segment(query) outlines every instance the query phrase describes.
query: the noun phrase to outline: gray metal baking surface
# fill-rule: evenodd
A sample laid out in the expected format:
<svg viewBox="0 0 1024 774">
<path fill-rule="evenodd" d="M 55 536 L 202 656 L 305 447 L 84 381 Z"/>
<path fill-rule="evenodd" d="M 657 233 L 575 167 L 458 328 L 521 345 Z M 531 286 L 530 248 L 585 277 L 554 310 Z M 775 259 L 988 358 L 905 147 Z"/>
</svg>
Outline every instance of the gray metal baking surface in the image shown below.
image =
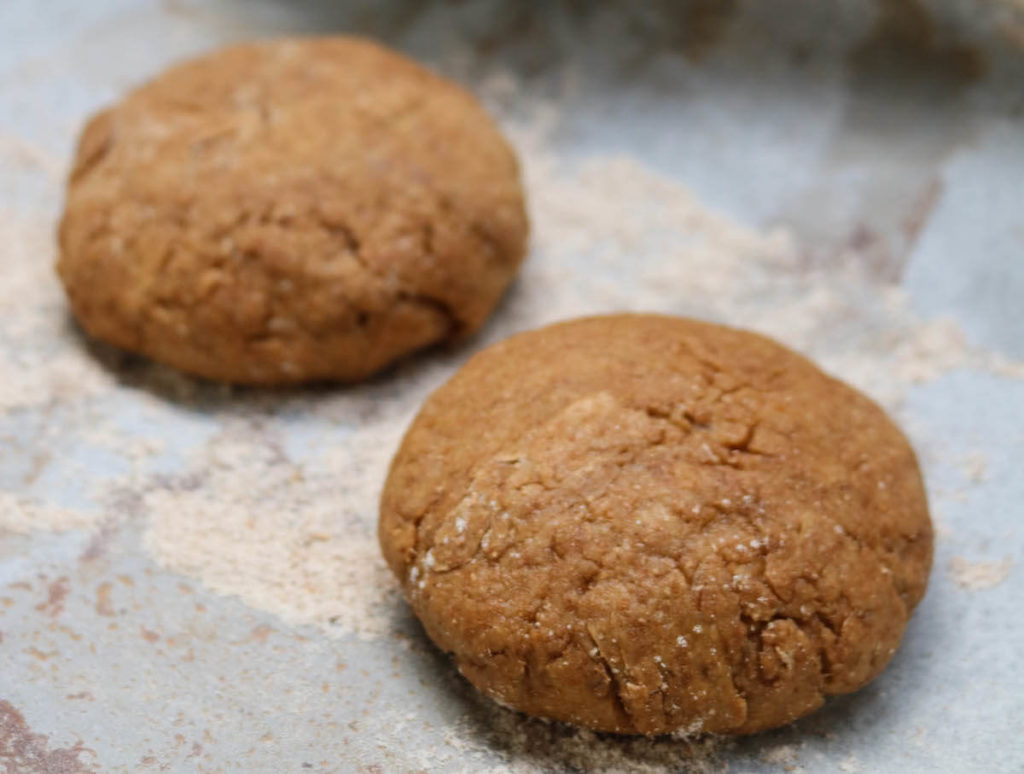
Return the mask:
<svg viewBox="0 0 1024 774">
<path fill-rule="evenodd" d="M 0 764 L 6 772 L 577 771 L 1024 772 L 1024 623 L 1019 612 L 1024 541 L 1024 380 L 1024 8 L 1011 2 L 822 1 L 649 3 L 381 2 L 6 0 L 0 7 Z M 515 330 L 562 317 L 626 307 L 659 309 L 758 327 L 803 351 L 880 398 L 913 438 L 925 469 L 938 533 L 932 583 L 891 666 L 870 686 L 785 729 L 741 740 L 619 740 L 526 720 L 479 697 L 426 640 L 383 571 L 373 543 L 374 502 L 389 455 L 418 402 L 476 349 Z M 52 267 L 65 173 L 77 131 L 88 114 L 176 59 L 234 40 L 272 35 L 344 31 L 372 35 L 451 75 L 482 95 L 521 148 L 536 239 L 522 278 L 483 334 L 460 350 L 426 353 L 363 386 L 273 393 L 203 385 L 85 340 L 67 318 Z"/>
</svg>

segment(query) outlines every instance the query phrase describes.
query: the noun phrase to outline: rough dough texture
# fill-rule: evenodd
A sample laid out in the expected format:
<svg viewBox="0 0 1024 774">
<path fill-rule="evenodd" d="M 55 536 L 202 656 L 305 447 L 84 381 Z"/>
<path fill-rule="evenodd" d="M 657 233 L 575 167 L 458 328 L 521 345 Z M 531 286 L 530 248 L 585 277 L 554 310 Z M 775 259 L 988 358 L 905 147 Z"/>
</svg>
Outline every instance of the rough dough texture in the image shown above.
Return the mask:
<svg viewBox="0 0 1024 774">
<path fill-rule="evenodd" d="M 456 85 L 373 43 L 351 38 L 312 38 L 237 45 L 174 67 L 91 119 L 83 131 L 68 186 L 67 203 L 60 229 L 59 271 L 76 317 L 88 332 L 101 340 L 212 379 L 263 384 L 362 379 L 409 352 L 477 330 L 496 304 L 524 256 L 527 226 L 517 162 L 512 151 L 477 101 Z"/>
<path fill-rule="evenodd" d="M 753 333 L 671 317 L 622 315 L 577 320 L 512 337 L 476 355 L 423 405 L 394 459 L 381 501 L 380 536 L 383 552 L 429 635 L 479 690 L 522 711 L 605 731 L 651 734 L 675 731 L 749 733 L 787 723 L 821 706 L 824 695 L 853 691 L 877 676 L 895 652 L 911 612 L 925 591 L 932 553 L 932 531 L 918 464 L 905 437 L 870 399 L 826 375 L 803 357 Z"/>
</svg>

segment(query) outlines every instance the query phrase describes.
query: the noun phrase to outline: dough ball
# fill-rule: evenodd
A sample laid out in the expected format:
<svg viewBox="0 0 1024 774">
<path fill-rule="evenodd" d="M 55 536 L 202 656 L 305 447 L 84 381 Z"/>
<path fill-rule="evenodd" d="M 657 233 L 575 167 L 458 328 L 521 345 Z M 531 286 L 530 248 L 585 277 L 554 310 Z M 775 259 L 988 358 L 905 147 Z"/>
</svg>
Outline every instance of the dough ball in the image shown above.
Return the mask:
<svg viewBox="0 0 1024 774">
<path fill-rule="evenodd" d="M 259 384 L 363 379 L 412 351 L 472 333 L 482 325 L 514 275 L 524 255 L 528 228 L 516 157 L 490 118 L 470 94 L 396 53 L 355 38 L 309 38 L 236 45 L 178 65 L 91 119 L 83 131 L 68 186 L 66 209 L 60 227 L 59 271 L 76 317 L 87 332 L 103 341 L 214 380 Z"/>
<path fill-rule="evenodd" d="M 382 497 L 379 531 L 383 552 L 430 637 L 483 693 L 524 712 L 608 732 L 654 734 L 673 732 L 749 733 L 787 723 L 821 706 L 824 696 L 854 691 L 877 676 L 898 648 L 908 617 L 924 593 L 932 555 L 932 531 L 919 467 L 908 441 L 875 403 L 780 345 L 753 333 L 668 316 L 619 315 L 577 320 L 514 336 L 474 356 L 454 377 L 427 400 L 396 453 Z"/>
</svg>

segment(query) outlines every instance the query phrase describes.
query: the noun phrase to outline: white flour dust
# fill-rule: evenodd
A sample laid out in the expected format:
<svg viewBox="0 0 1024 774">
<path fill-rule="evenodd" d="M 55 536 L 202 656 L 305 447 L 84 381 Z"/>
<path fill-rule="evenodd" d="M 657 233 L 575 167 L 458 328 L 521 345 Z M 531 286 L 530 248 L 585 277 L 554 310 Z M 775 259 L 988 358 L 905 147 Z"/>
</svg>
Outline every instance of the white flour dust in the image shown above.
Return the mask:
<svg viewBox="0 0 1024 774">
<path fill-rule="evenodd" d="M 978 591 L 990 589 L 1000 585 L 1010 576 L 1013 566 L 1013 561 L 1009 558 L 993 561 L 970 561 L 962 557 L 952 557 L 948 568 L 950 577 L 959 587 L 971 591 Z"/>
<path fill-rule="evenodd" d="M 398 601 L 397 586 L 382 559 L 372 524 L 374 506 L 392 449 L 397 445 L 402 426 L 374 422 L 369 430 L 358 431 L 340 439 L 339 449 L 301 465 L 293 464 L 267 436 L 230 428 L 207 444 L 194 459 L 191 472 L 143 494 L 149 520 L 144 546 L 157 561 L 175 571 L 198 578 L 214 592 L 236 595 L 249 605 L 274 613 L 291 624 L 314 624 L 330 634 L 354 634 L 363 638 L 378 637 L 388 632 L 388 617 Z"/>
<path fill-rule="evenodd" d="M 609 736 L 542 720 L 529 718 L 501 707 L 482 697 L 474 697 L 476 706 L 473 714 L 459 722 L 445 737 L 445 746 L 464 758 L 475 753 L 491 757 L 497 751 L 501 760 L 501 766 L 482 766 L 472 770 L 497 774 L 540 774 L 551 771 L 593 772 L 597 774 L 723 774 L 730 770 L 726 755 L 735 742 L 727 737 L 673 735 L 654 738 Z"/>
<path fill-rule="evenodd" d="M 55 532 L 65 532 L 71 530 L 92 528 L 100 519 L 100 512 L 87 511 L 63 508 L 41 503 L 36 500 L 4 491 L 0 491 L 0 532 L 7 531 L 22 534 L 28 534 L 35 530 Z"/>
<path fill-rule="evenodd" d="M 55 250 L 55 225 L 39 216 L 0 211 L 0 237 L 4 258 L 4 273 L 0 288 L 0 392 L 0 415 L 61 402 L 73 401 L 111 387 L 113 381 L 82 347 L 67 322 L 64 299 L 54 272 Z"/>
</svg>

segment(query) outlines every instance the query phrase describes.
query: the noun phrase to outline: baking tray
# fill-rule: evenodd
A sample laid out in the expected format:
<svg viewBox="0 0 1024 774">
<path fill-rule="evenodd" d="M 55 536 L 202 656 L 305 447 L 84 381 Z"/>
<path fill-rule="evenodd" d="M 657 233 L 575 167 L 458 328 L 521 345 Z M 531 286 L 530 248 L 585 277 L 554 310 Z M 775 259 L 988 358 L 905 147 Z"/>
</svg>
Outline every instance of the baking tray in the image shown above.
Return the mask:
<svg viewBox="0 0 1024 774">
<path fill-rule="evenodd" d="M 0 631 L 0 764 L 9 772 L 799 771 L 1004 772 L 1024 770 L 1024 629 L 1019 614 L 1024 441 L 1024 206 L 1024 18 L 1012 2 L 598 2 L 357 2 L 8 0 L 0 6 Z M 431 646 L 404 606 L 375 549 L 375 501 L 391 452 L 419 402 L 473 351 L 512 332 L 577 314 L 643 308 L 698 316 L 764 330 L 880 399 L 912 436 L 925 469 L 939 539 L 930 587 L 890 668 L 870 686 L 787 728 L 746 739 L 616 739 L 525 719 L 479 697 Z M 521 277 L 484 332 L 461 348 L 424 353 L 363 386 L 268 393 L 207 385 L 86 341 L 69 320 L 52 268 L 63 181 L 77 129 L 90 112 L 172 61 L 226 42 L 258 36 L 341 31 L 371 35 L 419 58 L 480 94 L 521 150 L 533 224 L 532 250 Z"/>
</svg>

